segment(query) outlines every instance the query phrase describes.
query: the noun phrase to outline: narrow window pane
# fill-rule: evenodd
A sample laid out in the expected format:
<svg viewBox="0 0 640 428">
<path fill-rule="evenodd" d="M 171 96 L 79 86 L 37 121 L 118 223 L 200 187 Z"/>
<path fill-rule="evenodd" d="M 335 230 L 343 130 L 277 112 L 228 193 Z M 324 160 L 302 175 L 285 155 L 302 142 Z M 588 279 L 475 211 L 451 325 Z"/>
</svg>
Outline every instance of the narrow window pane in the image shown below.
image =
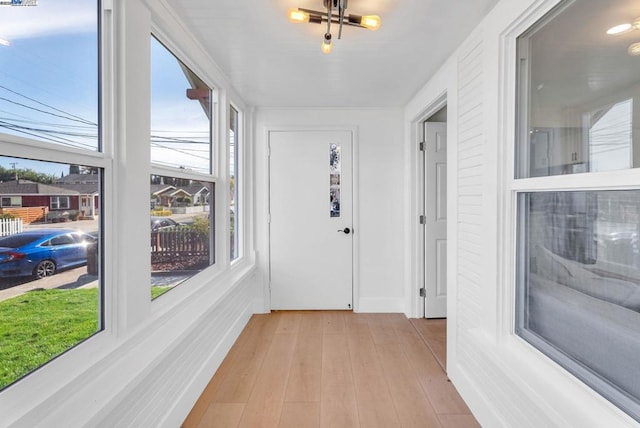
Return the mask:
<svg viewBox="0 0 640 428">
<path fill-rule="evenodd" d="M 0 362 L 0 390 L 102 329 L 101 294 L 101 239 L 99 215 L 102 208 L 101 192 L 102 170 L 95 168 L 0 156 L 0 197 L 4 203 L 0 210 Z M 5 201 L 21 201 L 10 206 L 4 205 Z"/>
<path fill-rule="evenodd" d="M 100 149 L 98 137 L 98 2 L 94 0 L 58 0 L 36 2 L 36 6 L 3 6 L 0 15 L 0 92 L 0 132 L 54 144 L 96 151 Z"/>
<path fill-rule="evenodd" d="M 519 195 L 519 228 L 517 332 L 556 361 L 634 417 L 640 420 L 640 373 L 638 369 L 640 350 L 640 236 L 640 190 L 622 190 L 618 191 L 587 191 L 530 193 Z"/>
<path fill-rule="evenodd" d="M 214 200 L 213 183 L 162 176 L 151 175 L 151 208 L 150 227 L 151 269 L 152 273 L 151 284 L 152 299 L 166 292 L 214 263 L 213 240 L 213 211 L 211 207 Z"/>
<path fill-rule="evenodd" d="M 158 165 L 190 170 L 207 174 L 211 173 L 211 101 L 212 91 L 203 81 L 179 60 L 156 39 L 151 36 L 151 162 Z"/>
<path fill-rule="evenodd" d="M 238 258 L 240 252 L 239 243 L 240 243 L 239 236 L 239 215 L 240 205 L 238 196 L 240 183 L 239 172 L 239 158 L 240 154 L 239 147 L 239 123 L 238 112 L 231 106 L 230 113 L 230 161 L 229 168 L 230 198 L 230 256 L 232 261 Z"/>
<path fill-rule="evenodd" d="M 517 169 L 518 178 L 628 169 L 640 167 L 640 132 L 636 132 L 640 124 L 640 61 L 628 51 L 631 45 L 639 41 L 636 30 L 618 35 L 607 35 L 607 29 L 624 22 L 631 22 L 640 14 L 640 9 L 630 6 L 627 0 L 587 1 L 565 2 L 518 39 L 518 71 L 519 75 Z"/>
</svg>

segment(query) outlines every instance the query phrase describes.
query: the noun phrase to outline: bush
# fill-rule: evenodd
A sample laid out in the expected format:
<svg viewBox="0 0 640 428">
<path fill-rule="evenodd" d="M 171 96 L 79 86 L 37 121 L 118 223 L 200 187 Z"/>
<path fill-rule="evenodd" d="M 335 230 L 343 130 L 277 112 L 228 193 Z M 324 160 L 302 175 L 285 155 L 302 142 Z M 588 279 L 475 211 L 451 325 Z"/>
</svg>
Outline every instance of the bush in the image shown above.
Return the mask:
<svg viewBox="0 0 640 428">
<path fill-rule="evenodd" d="M 0 213 L 0 219 L 7 219 L 9 220 L 17 218 L 16 216 L 9 213 Z"/>
<path fill-rule="evenodd" d="M 191 229 L 198 232 L 201 236 L 206 237 L 209 235 L 209 218 L 207 217 L 195 217 L 193 223 L 188 227 Z"/>
</svg>

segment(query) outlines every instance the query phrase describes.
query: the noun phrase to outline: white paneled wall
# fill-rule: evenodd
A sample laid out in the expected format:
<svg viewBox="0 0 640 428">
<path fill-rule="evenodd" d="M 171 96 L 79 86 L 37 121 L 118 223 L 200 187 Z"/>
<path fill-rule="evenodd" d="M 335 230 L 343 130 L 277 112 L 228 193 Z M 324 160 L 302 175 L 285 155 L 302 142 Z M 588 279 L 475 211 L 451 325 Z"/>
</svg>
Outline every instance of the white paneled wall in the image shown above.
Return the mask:
<svg viewBox="0 0 640 428">
<path fill-rule="evenodd" d="M 458 329 L 465 330 L 471 329 L 481 324 L 481 311 L 479 305 L 481 301 L 482 280 L 479 275 L 483 267 L 483 254 L 486 249 L 482 241 L 482 234 L 485 220 L 483 202 L 483 182 L 485 166 L 483 158 L 485 139 L 483 131 L 483 46 L 482 39 L 477 39 L 475 43 L 466 46 L 458 55 L 458 104 L 457 121 L 458 133 L 457 152 L 458 156 L 457 177 L 457 238 L 457 275 L 459 308 Z M 459 347 L 467 346 L 465 342 L 460 342 Z"/>
</svg>

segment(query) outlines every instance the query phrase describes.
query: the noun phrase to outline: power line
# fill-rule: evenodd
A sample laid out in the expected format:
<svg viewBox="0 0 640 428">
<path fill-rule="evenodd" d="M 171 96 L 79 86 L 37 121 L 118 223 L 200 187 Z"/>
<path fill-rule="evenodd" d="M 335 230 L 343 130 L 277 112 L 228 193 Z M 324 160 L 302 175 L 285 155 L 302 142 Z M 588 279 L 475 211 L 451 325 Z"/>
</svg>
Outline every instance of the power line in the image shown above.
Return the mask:
<svg viewBox="0 0 640 428">
<path fill-rule="evenodd" d="M 27 99 L 41 105 L 75 118 L 83 122 L 88 124 L 97 126 L 97 124 L 90 121 L 81 117 L 68 112 L 62 110 L 44 103 L 20 93 L 6 87 L 0 84 L 0 88 Z"/>
<path fill-rule="evenodd" d="M 10 103 L 16 105 L 33 110 L 46 114 L 53 116 L 59 117 L 68 120 L 73 121 L 90 125 L 96 125 L 89 121 L 84 120 L 80 120 L 64 116 L 43 110 L 14 101 L 4 97 L 0 97 L 0 99 Z"/>
</svg>

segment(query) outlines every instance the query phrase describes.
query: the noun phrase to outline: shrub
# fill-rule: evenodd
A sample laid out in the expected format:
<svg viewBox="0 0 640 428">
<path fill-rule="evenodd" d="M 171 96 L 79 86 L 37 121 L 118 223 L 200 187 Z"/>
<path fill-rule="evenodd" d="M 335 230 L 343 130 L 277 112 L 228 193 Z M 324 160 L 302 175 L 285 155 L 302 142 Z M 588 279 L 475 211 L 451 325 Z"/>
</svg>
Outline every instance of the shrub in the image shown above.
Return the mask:
<svg viewBox="0 0 640 428">
<path fill-rule="evenodd" d="M 205 237 L 208 236 L 209 232 L 209 219 L 206 217 L 199 216 L 201 217 L 195 217 L 193 223 L 189 226 L 192 230 L 197 231 L 200 235 Z"/>
</svg>

